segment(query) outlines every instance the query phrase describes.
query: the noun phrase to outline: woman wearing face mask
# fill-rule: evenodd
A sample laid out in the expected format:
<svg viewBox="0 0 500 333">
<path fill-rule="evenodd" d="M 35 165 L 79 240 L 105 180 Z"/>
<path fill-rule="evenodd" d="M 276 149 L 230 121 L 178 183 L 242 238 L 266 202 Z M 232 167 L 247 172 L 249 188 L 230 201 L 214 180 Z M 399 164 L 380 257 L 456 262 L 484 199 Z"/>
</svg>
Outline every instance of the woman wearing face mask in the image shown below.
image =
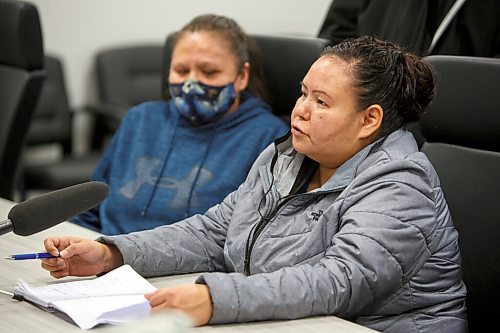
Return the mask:
<svg viewBox="0 0 500 333">
<path fill-rule="evenodd" d="M 169 75 L 170 101 L 147 102 L 131 109 L 127 114 L 95 171 L 93 179 L 110 184 L 110 193 L 100 206 L 72 218 L 73 222 L 109 235 L 148 229 L 161 225 L 173 223 L 197 213 L 204 213 L 207 209 L 220 201 L 243 182 L 249 169 L 259 153 L 275 139 L 287 132 L 288 126 L 275 116 L 259 96 L 264 93 L 257 68 L 252 68 L 248 37 L 232 19 L 214 15 L 204 15 L 195 18 L 175 35 Z"/>
</svg>

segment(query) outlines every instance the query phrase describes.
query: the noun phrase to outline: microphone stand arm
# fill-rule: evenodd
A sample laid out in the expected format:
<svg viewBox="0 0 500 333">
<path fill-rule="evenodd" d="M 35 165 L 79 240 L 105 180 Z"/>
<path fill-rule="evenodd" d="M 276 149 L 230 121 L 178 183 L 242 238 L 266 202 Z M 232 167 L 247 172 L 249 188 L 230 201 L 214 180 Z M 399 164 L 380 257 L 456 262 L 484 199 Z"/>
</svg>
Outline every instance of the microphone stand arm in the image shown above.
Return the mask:
<svg viewBox="0 0 500 333">
<path fill-rule="evenodd" d="M 13 231 L 13 225 L 11 220 L 7 219 L 8 220 L 2 221 L 0 223 L 0 235 L 2 235 L 11 231 Z"/>
</svg>

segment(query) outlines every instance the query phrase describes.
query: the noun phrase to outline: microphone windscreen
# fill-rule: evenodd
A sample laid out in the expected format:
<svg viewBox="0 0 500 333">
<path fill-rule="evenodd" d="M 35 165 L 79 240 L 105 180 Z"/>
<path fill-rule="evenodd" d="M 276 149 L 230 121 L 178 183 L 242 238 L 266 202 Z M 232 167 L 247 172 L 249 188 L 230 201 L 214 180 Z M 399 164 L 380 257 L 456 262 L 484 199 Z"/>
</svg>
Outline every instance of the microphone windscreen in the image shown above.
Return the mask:
<svg viewBox="0 0 500 333">
<path fill-rule="evenodd" d="M 13 225 L 13 230 L 15 234 L 25 236 L 33 234 L 51 227 L 100 204 L 109 192 L 109 188 L 107 184 L 101 182 L 93 181 L 68 187 L 41 195 L 32 198 L 18 204 L 11 209 L 8 216 Z"/>
</svg>

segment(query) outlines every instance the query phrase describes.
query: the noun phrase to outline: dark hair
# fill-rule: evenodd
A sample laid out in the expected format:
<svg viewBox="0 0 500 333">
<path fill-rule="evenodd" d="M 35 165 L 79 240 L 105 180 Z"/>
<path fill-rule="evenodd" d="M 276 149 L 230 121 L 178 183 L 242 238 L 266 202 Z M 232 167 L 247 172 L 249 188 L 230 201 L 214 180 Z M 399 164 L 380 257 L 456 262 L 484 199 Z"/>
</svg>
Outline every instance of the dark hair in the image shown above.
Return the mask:
<svg viewBox="0 0 500 333">
<path fill-rule="evenodd" d="M 334 56 L 348 63 L 353 75 L 355 89 L 359 107 L 363 109 L 373 104 L 378 104 L 383 108 L 384 114 L 381 129 L 381 137 L 388 134 L 410 122 L 420 119 L 426 107 L 434 97 L 435 91 L 435 75 L 432 65 L 421 58 L 392 43 L 369 36 L 365 36 L 353 39 L 348 39 L 336 45 L 326 48 L 320 56 Z"/>
<path fill-rule="evenodd" d="M 269 100 L 267 91 L 265 88 L 263 71 L 261 66 L 260 53 L 258 46 L 254 40 L 244 32 L 242 28 L 232 19 L 227 17 L 211 14 L 197 16 L 174 35 L 173 44 L 174 49 L 177 42 L 182 35 L 187 32 L 206 31 L 215 32 L 228 42 L 238 61 L 237 65 L 239 70 L 241 70 L 245 62 L 249 62 L 251 66 L 249 77 L 249 83 L 248 90 L 265 101 Z"/>
</svg>

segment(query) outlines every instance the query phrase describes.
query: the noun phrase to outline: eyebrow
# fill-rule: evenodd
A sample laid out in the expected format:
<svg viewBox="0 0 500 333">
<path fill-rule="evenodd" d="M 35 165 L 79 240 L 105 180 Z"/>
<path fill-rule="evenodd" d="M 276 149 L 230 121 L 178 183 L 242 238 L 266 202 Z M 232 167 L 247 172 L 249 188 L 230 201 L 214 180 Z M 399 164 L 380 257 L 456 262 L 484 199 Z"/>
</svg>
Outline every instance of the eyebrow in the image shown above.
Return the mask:
<svg viewBox="0 0 500 333">
<path fill-rule="evenodd" d="M 324 91 L 322 90 L 313 90 L 312 93 L 319 93 L 324 95 L 330 98 L 331 99 L 332 97 Z M 307 86 L 305 85 L 303 81 L 300 81 L 301 86 L 303 86 L 308 90 Z"/>
</svg>

